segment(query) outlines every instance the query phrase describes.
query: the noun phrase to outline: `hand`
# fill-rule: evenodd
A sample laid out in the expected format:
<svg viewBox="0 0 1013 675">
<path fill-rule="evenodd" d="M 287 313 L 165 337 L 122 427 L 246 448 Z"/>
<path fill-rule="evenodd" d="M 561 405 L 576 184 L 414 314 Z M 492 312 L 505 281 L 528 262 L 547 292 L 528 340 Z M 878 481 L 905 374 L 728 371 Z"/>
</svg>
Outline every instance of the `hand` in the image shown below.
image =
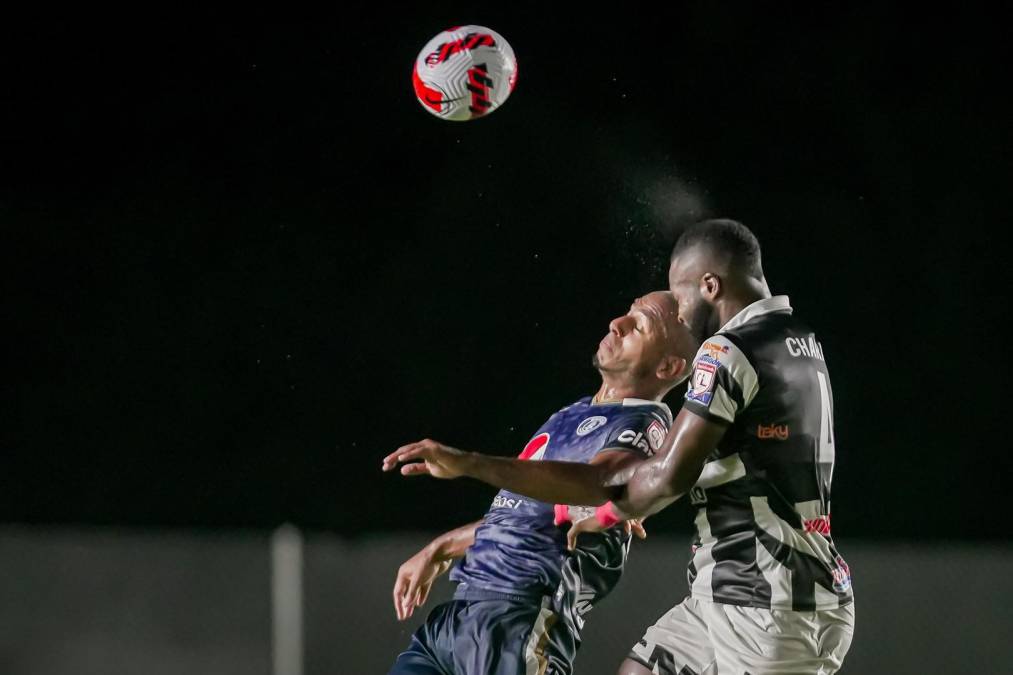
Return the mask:
<svg viewBox="0 0 1013 675">
<path fill-rule="evenodd" d="M 399 621 L 403 621 L 411 617 L 416 607 L 420 607 L 427 599 L 433 582 L 450 568 L 452 560 L 445 560 L 436 556 L 431 547 L 427 546 L 403 563 L 399 568 L 393 590 L 393 598 L 396 614 Z"/>
<path fill-rule="evenodd" d="M 592 516 L 582 519 L 573 523 L 567 533 L 567 548 L 572 551 L 576 549 L 577 539 L 579 534 L 587 532 L 601 532 L 608 528 L 601 525 L 593 515 Z M 623 521 L 622 526 L 627 534 L 632 533 L 641 539 L 645 539 L 647 535 L 642 523 L 642 519 L 632 519 Z"/>
<path fill-rule="evenodd" d="M 428 439 L 403 446 L 383 459 L 383 471 L 389 471 L 395 468 L 399 462 L 405 464 L 401 468 L 401 474 L 406 476 L 427 474 L 435 478 L 448 479 L 459 478 L 463 473 L 463 463 L 466 456 L 464 452 Z"/>
</svg>

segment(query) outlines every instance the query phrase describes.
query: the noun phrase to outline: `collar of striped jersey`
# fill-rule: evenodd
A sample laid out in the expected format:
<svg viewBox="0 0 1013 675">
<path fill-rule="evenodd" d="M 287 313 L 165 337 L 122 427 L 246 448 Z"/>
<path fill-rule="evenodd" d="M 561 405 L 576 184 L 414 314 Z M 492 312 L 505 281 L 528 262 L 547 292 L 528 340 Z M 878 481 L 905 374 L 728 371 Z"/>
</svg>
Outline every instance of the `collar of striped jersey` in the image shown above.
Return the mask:
<svg viewBox="0 0 1013 675">
<path fill-rule="evenodd" d="M 744 308 L 725 324 L 718 332 L 719 333 L 734 329 L 760 316 L 776 312 L 785 312 L 792 313 L 792 308 L 788 296 L 784 295 L 779 295 L 757 301 Z"/>
</svg>

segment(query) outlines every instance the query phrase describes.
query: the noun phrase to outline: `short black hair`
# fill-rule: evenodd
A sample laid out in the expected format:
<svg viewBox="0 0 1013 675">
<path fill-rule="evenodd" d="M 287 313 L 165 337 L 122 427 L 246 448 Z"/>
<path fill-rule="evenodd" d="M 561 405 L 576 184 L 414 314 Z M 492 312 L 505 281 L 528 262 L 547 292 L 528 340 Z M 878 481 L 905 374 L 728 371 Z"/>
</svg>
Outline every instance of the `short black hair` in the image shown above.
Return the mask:
<svg viewBox="0 0 1013 675">
<path fill-rule="evenodd" d="M 754 234 L 742 223 L 729 219 L 709 219 L 690 226 L 681 235 L 675 245 L 671 256 L 673 260 L 687 250 L 701 246 L 705 247 L 712 253 L 728 257 L 732 269 L 757 279 L 763 279 L 760 244 Z"/>
</svg>

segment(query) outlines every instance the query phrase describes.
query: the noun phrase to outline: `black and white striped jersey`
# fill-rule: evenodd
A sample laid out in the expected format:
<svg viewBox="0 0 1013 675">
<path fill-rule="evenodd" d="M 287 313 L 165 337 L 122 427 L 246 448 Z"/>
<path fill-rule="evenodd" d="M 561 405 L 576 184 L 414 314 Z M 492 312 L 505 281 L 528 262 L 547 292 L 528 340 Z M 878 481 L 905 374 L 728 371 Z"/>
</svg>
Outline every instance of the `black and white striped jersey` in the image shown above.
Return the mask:
<svg viewBox="0 0 1013 675">
<path fill-rule="evenodd" d="M 830 534 L 830 491 L 835 458 L 832 393 L 822 347 L 811 330 L 793 316 L 787 296 L 777 296 L 750 304 L 703 344 L 696 357 L 684 407 L 694 413 L 729 427 L 722 440 L 707 461 L 689 499 L 699 507 L 696 518 L 697 533 L 688 575 L 692 596 L 727 604 L 789 610 L 833 609 L 853 601 L 849 566 L 837 552 Z"/>
</svg>

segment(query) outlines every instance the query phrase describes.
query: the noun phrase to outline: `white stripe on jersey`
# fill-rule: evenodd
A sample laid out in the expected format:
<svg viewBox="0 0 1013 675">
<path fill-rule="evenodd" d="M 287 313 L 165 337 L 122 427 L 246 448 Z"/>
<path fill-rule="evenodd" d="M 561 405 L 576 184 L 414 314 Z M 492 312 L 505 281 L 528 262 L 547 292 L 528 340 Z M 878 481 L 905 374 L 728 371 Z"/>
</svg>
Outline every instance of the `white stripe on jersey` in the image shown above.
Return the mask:
<svg viewBox="0 0 1013 675">
<path fill-rule="evenodd" d="M 541 608 L 533 627 L 525 648 L 525 657 L 526 675 L 544 675 L 548 662 L 544 653 L 547 640 L 547 634 L 552 622 L 554 622 L 554 614 L 550 606 L 550 596 L 545 596 L 542 601 Z"/>
<path fill-rule="evenodd" d="M 814 520 L 826 515 L 823 511 L 823 502 L 820 500 L 811 500 L 804 502 L 799 502 L 794 505 L 795 510 L 799 513 L 804 521 Z"/>
<path fill-rule="evenodd" d="M 696 487 L 708 489 L 733 481 L 746 475 L 746 470 L 738 452 L 727 457 L 706 463 L 696 483 Z"/>
<path fill-rule="evenodd" d="M 712 553 L 712 546 L 716 541 L 711 532 L 705 508 L 700 508 L 695 519 L 695 523 L 700 540 L 700 544 L 693 556 L 693 563 L 697 574 L 690 590 L 693 597 L 712 599 L 712 575 L 714 567 L 714 561 Z"/>
<path fill-rule="evenodd" d="M 715 385 L 713 396 L 708 409 L 710 413 L 719 417 L 730 423 L 734 422 L 734 419 L 738 411 L 736 403 L 721 385 Z"/>
<path fill-rule="evenodd" d="M 772 609 L 791 609 L 793 600 L 792 593 L 792 570 L 784 566 L 774 558 L 766 549 L 758 538 L 755 543 L 756 551 L 756 563 L 764 578 L 771 587 L 771 594 L 770 605 Z"/>
<path fill-rule="evenodd" d="M 800 532 L 776 515 L 771 509 L 766 497 L 750 497 L 753 512 L 756 525 L 769 535 L 784 544 L 818 559 L 829 569 L 836 568 L 836 564 L 828 542 L 821 534 Z M 828 592 L 821 593 L 822 587 L 815 583 L 816 610 L 833 609 L 840 606 L 840 601 L 835 594 Z M 789 600 L 791 596 L 791 585 L 790 570 L 775 560 L 774 563 L 786 574 L 778 575 L 778 584 L 787 584 L 786 591 Z M 778 606 L 772 602 L 771 609 L 793 609 L 790 602 L 786 605 Z M 778 597 L 778 591 L 772 591 L 772 597 Z M 761 543 L 757 541 L 757 548 L 762 547 Z M 773 589 L 774 583 L 768 579 Z"/>
</svg>

